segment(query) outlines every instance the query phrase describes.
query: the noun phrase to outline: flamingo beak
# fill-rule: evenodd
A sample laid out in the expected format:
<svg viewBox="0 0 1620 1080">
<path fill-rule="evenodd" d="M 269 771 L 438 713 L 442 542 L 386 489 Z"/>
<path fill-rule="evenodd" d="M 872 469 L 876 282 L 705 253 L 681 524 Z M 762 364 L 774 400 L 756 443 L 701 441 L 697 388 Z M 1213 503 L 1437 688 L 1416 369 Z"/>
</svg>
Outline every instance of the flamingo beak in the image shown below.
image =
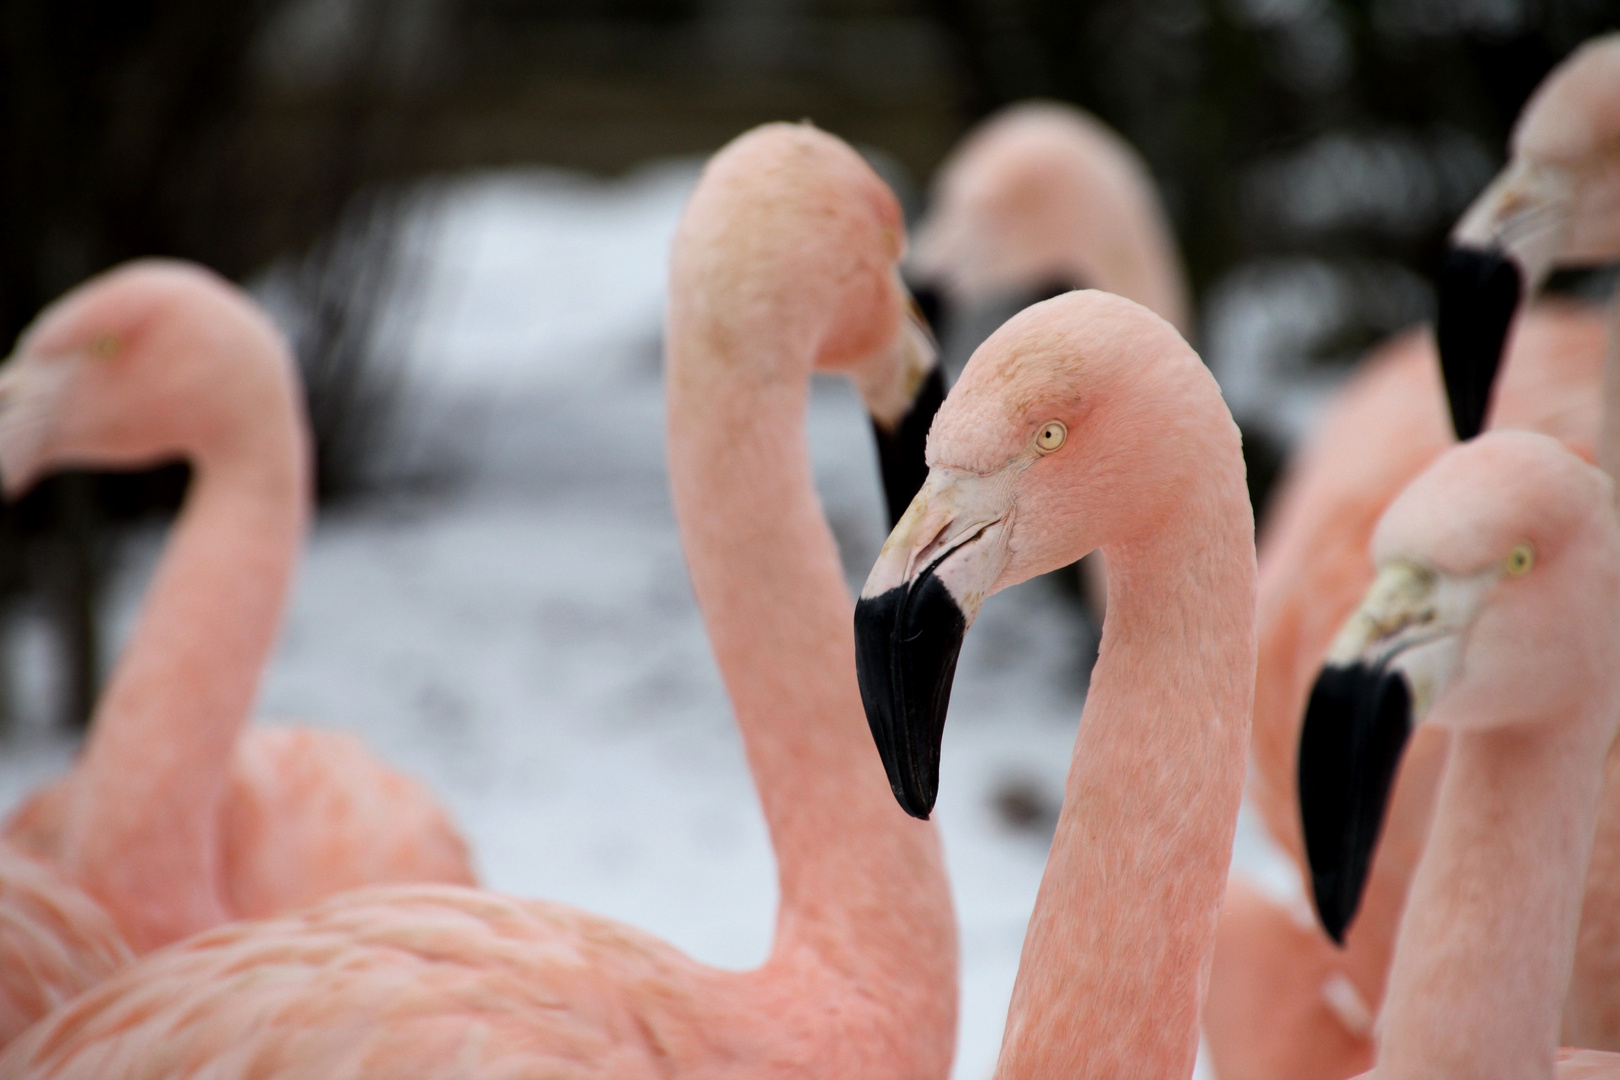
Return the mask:
<svg viewBox="0 0 1620 1080">
<path fill-rule="evenodd" d="M 1497 579 L 1492 572 L 1458 579 L 1410 561 L 1396 560 L 1383 566 L 1360 607 L 1342 629 L 1313 688 L 1301 732 L 1298 761 L 1298 787 L 1302 826 L 1317 913 L 1326 932 L 1341 945 L 1360 904 L 1401 758 L 1416 720 L 1422 717 L 1457 669 L 1463 629 L 1470 623 L 1486 588 Z"/>
<path fill-rule="evenodd" d="M 960 647 L 985 595 L 991 591 L 1009 556 L 1007 541 L 1011 526 L 1011 486 L 998 474 L 983 476 L 950 469 L 934 469 L 885 544 L 855 607 L 856 674 L 866 714 L 895 797 L 908 814 L 925 820 L 937 798 L 941 741 Z"/>
<path fill-rule="evenodd" d="M 915 300 L 908 307 L 906 318 L 897 342 L 894 369 L 899 372 L 900 384 L 889 408 L 868 406 L 877 445 L 889 523 L 894 527 L 929 474 L 925 458 L 926 439 L 934 416 L 947 394 L 942 365 L 938 363 L 938 351 L 929 323 Z"/>
<path fill-rule="evenodd" d="M 79 354 L 38 358 L 18 352 L 6 360 L 0 368 L 0 487 L 7 498 L 16 498 L 26 492 L 38 478 L 57 409 L 83 360 Z"/>
<path fill-rule="evenodd" d="M 949 317 L 948 302 L 944 291 L 935 282 L 927 280 L 914 280 L 908 278 L 907 288 L 916 310 L 917 315 L 929 330 L 936 341 L 942 340 L 944 333 L 944 322 Z"/>
<path fill-rule="evenodd" d="M 1518 161 L 1499 175 L 1464 215 L 1454 231 L 1438 278 L 1437 340 L 1453 426 L 1460 440 L 1474 437 L 1483 427 L 1508 333 L 1520 300 L 1539 287 L 1566 235 L 1572 184 L 1566 172 L 1559 167 Z"/>
</svg>

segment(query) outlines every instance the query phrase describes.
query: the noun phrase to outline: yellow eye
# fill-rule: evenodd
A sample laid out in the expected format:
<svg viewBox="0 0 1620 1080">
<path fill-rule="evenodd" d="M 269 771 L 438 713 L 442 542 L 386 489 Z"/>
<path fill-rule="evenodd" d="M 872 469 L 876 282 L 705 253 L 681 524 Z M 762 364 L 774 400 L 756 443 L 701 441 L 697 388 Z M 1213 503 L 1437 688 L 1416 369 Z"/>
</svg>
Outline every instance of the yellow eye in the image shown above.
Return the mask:
<svg viewBox="0 0 1620 1080">
<path fill-rule="evenodd" d="M 1518 544 L 1513 548 L 1504 560 L 1504 570 L 1511 576 L 1521 576 L 1528 572 L 1534 565 L 1535 557 L 1534 547 L 1526 540 Z"/>
<path fill-rule="evenodd" d="M 97 357 L 106 358 L 117 352 L 119 344 L 117 337 L 111 333 L 101 335 L 94 339 L 91 346 L 92 353 Z"/>
<path fill-rule="evenodd" d="M 1061 421 L 1051 421 L 1042 426 L 1035 438 L 1036 449 L 1043 454 L 1055 451 L 1063 445 L 1067 436 L 1067 428 Z"/>
</svg>

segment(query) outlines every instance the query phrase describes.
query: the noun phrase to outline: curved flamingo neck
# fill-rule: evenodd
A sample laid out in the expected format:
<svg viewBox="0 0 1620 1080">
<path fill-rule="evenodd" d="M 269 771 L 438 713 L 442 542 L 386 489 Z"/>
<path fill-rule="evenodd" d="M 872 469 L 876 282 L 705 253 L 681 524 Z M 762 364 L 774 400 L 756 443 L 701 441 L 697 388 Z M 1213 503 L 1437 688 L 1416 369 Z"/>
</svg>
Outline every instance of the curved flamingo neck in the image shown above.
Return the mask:
<svg viewBox="0 0 1620 1080">
<path fill-rule="evenodd" d="M 1175 507 L 1172 525 L 1131 543 L 1106 546 L 1108 597 L 1103 637 L 1068 775 L 1064 804 L 1025 942 L 996 1077 L 1186 1078 L 1195 1064 L 1199 1017 L 1243 786 L 1255 668 L 1255 570 L 1252 521 L 1237 462 L 1211 453 L 1205 475 Z"/>
<path fill-rule="evenodd" d="M 257 410 L 222 440 L 195 448 L 192 482 L 131 636 L 96 707 L 87 744 L 72 784 L 73 801 L 66 825 L 64 859 L 88 888 L 102 898 L 138 949 L 150 948 L 227 919 L 219 890 L 217 814 L 236 740 L 254 702 L 264 667 L 274 644 L 310 508 L 308 445 L 291 386 L 257 401 Z"/>
<path fill-rule="evenodd" d="M 1597 715 L 1455 734 L 1430 833 L 1402 918 L 1384 1008 L 1378 1061 L 1372 1075 L 1381 1080 L 1451 1076 L 1506 1080 L 1553 1076 L 1561 1015 L 1574 961 L 1576 938 L 1603 777 L 1601 766 L 1614 725 Z"/>
<path fill-rule="evenodd" d="M 678 302 L 674 302 L 667 384 L 670 468 L 676 513 L 695 592 L 731 699 L 776 855 L 781 899 L 773 954 L 757 977 L 796 988 L 786 1006 L 819 1017 L 829 1038 L 838 1036 L 829 999 L 806 983 L 810 969 L 831 980 L 830 993 L 858 993 L 887 1016 L 885 1027 L 917 1048 L 897 1046 L 892 1068 L 918 1069 L 919 1053 L 947 1055 L 923 1076 L 947 1071 L 955 1021 L 956 929 L 937 833 L 931 825 L 910 820 L 896 807 L 867 728 L 854 674 L 853 610 L 835 544 L 815 491 L 804 429 L 811 359 L 767 341 L 735 341 L 728 335 L 684 334 Z"/>
</svg>

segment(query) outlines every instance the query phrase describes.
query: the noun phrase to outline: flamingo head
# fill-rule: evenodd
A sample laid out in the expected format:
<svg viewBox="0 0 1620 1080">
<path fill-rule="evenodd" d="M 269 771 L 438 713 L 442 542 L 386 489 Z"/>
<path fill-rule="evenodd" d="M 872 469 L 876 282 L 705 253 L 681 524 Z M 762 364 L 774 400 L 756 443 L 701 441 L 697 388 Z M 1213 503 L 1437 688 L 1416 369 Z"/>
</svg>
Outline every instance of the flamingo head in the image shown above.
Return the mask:
<svg viewBox="0 0 1620 1080">
<path fill-rule="evenodd" d="M 208 445 L 223 443 L 254 427 L 249 418 L 271 406 L 284 406 L 292 362 L 278 333 L 251 302 L 232 286 L 202 268 L 173 261 L 145 260 L 118 267 L 89 281 L 47 308 L 23 334 L 11 358 L 0 369 L 0 479 L 8 496 L 20 496 L 43 475 L 58 468 L 91 467 L 132 468 L 193 456 Z"/>
<path fill-rule="evenodd" d="M 1228 460 L 1235 474 L 1228 496 L 1242 498 L 1237 433 L 1205 368 L 1172 326 L 1136 303 L 1100 292 L 1074 292 L 1034 305 L 1009 321 L 979 348 L 937 415 L 927 446 L 928 477 L 892 532 L 868 578 L 856 608 L 857 673 L 867 716 L 897 799 L 912 816 L 927 817 L 937 794 L 940 746 L 958 650 L 985 597 L 1020 581 L 1068 565 L 1099 545 L 1129 541 L 1154 531 L 1179 501 L 1199 499 L 1206 478 L 1197 460 Z M 1190 395 L 1206 407 L 1185 408 Z"/>
<path fill-rule="evenodd" d="M 1614 671 L 1620 670 L 1620 617 L 1612 598 L 1620 593 L 1620 536 L 1609 478 L 1547 436 L 1519 431 L 1491 432 L 1442 456 L 1389 506 L 1373 538 L 1377 579 L 1338 636 L 1312 691 L 1300 739 L 1298 773 L 1301 814 L 1318 915 L 1329 935 L 1341 943 L 1358 907 L 1402 752 L 1417 722 L 1470 732 L 1593 712 L 1594 707 L 1612 732 L 1620 703 Z"/>
<path fill-rule="evenodd" d="M 909 296 L 897 269 L 906 243 L 899 200 L 877 174 L 846 142 L 807 124 L 769 123 L 737 137 L 710 160 L 682 216 L 671 260 L 670 340 L 698 343 L 703 350 L 745 356 L 752 376 L 801 388 L 811 370 L 850 377 L 861 394 L 876 433 L 891 519 L 907 504 L 921 482 L 924 438 L 945 390 L 934 341 L 923 314 Z M 674 353 L 669 367 L 674 382 L 708 398 L 717 392 L 695 386 L 695 369 Z M 781 348 L 761 349 L 761 342 L 792 343 Z"/>
<path fill-rule="evenodd" d="M 1520 302 L 1537 289 L 1556 262 L 1597 262 L 1612 259 L 1620 242 L 1620 70 L 1620 33 L 1589 40 L 1555 69 L 1537 89 L 1516 122 L 1510 145 L 1512 160 L 1462 216 L 1454 230 L 1438 279 L 1437 337 L 1453 424 L 1459 439 L 1473 438 L 1483 427 L 1508 332 Z"/>
</svg>

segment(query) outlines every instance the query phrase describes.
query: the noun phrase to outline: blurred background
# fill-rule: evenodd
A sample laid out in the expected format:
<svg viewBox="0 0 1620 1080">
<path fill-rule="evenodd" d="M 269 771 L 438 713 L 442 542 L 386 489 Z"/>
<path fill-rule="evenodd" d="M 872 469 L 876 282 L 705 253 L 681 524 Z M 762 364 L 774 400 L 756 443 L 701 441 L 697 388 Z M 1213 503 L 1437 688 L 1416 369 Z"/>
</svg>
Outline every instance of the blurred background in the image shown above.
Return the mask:
<svg viewBox="0 0 1620 1080">
<path fill-rule="evenodd" d="M 976 119 L 1019 98 L 1056 97 L 1088 107 L 1140 149 L 1160 186 L 1195 287 L 1199 345 L 1245 427 L 1257 501 L 1324 394 L 1371 343 L 1432 313 L 1431 275 L 1447 228 L 1500 165 L 1512 118 L 1543 74 L 1585 37 L 1620 25 L 1620 0 L 83 0 L 8 0 L 0 10 L 0 337 L 9 343 L 43 305 L 94 272 L 141 254 L 193 258 L 250 287 L 291 335 L 307 382 L 323 508 L 264 710 L 351 727 L 431 781 L 458 810 L 494 886 L 569 900 L 637 922 L 718 963 L 757 963 L 768 941 L 774 892 L 764 834 L 690 595 L 663 488 L 658 362 L 662 280 L 668 236 L 703 157 L 754 123 L 807 117 L 866 151 L 916 214 L 937 163 Z M 1088 637 L 1068 593 L 1037 581 L 987 612 L 962 665 L 953 727 L 940 814 L 956 871 L 968 955 L 962 1076 L 987 1075 L 1083 694 Z M 139 476 L 57 476 L 0 516 L 0 806 L 63 765 L 130 619 L 186 475 L 174 466 Z M 844 387 L 820 388 L 810 417 L 820 483 L 853 580 L 862 579 L 884 531 L 864 420 Z M 628 417 L 642 439 L 599 438 Z"/>
</svg>

